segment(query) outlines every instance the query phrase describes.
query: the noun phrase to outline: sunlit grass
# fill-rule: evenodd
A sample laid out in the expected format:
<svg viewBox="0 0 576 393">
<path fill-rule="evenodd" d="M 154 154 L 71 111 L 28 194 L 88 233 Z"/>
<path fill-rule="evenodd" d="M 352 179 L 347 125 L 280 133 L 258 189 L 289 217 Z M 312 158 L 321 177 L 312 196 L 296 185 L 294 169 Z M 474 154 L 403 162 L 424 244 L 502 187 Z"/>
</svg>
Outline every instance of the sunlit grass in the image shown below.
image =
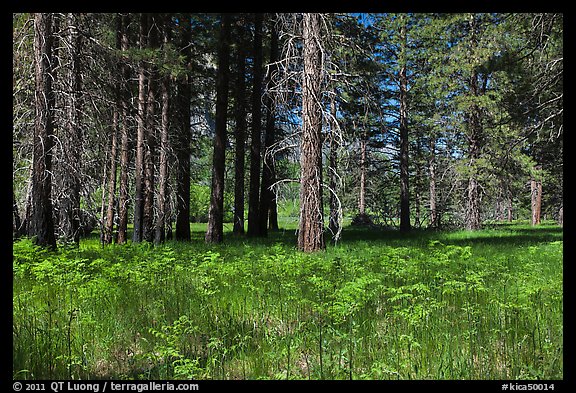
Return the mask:
<svg viewBox="0 0 576 393">
<path fill-rule="evenodd" d="M 81 378 L 208 379 L 563 379 L 563 345 L 562 230 L 555 226 L 497 225 L 481 231 L 414 232 L 405 235 L 395 231 L 346 227 L 341 242 L 318 254 L 304 254 L 295 250 L 295 227 L 271 233 L 267 239 L 255 240 L 234 236 L 225 225 L 225 244 L 208 246 L 203 243 L 204 224 L 192 224 L 193 241 L 189 243 L 170 242 L 157 247 L 147 244 L 101 247 L 97 239 L 84 241 L 79 249 L 62 249 L 55 253 L 41 251 L 25 240 L 14 245 L 13 375 L 18 378 L 76 379 Z"/>
</svg>

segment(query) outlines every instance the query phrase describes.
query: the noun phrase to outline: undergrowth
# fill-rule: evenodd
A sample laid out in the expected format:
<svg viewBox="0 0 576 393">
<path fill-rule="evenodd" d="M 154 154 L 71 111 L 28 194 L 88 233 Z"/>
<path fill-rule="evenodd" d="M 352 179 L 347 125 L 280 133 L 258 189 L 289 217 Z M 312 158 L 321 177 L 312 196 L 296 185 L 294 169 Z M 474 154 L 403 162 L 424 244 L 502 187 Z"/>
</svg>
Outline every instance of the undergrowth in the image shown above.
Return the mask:
<svg viewBox="0 0 576 393">
<path fill-rule="evenodd" d="M 227 235 L 224 245 L 208 246 L 197 240 L 189 243 L 169 242 L 157 247 L 144 243 L 102 247 L 95 241 L 83 242 L 80 248 L 60 248 L 56 253 L 37 248 L 28 240 L 20 240 L 13 245 L 13 377 L 20 379 L 509 379 L 563 379 L 563 245 L 561 229 L 549 225 L 534 228 L 515 225 L 474 232 L 414 232 L 408 235 L 393 232 L 345 228 L 342 242 L 322 253 L 306 254 L 295 251 L 293 232 L 279 232 L 260 242 Z"/>
</svg>

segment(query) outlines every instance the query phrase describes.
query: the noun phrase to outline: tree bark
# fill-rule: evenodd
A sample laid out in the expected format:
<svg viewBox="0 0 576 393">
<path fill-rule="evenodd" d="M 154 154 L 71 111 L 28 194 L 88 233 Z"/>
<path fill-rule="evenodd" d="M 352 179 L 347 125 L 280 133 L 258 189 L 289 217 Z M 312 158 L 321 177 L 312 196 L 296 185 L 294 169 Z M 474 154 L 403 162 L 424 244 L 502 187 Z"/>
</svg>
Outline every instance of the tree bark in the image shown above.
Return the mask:
<svg viewBox="0 0 576 393">
<path fill-rule="evenodd" d="M 274 76 L 277 69 L 276 63 L 278 59 L 278 36 L 275 27 L 275 20 L 271 20 L 271 27 L 270 56 L 269 63 L 271 64 L 267 75 L 267 92 L 265 96 L 266 119 L 265 138 L 265 145 L 263 159 L 262 179 L 260 195 L 260 201 L 259 214 L 260 226 L 259 231 L 261 236 L 266 236 L 270 221 L 273 217 L 270 210 L 276 206 L 273 202 L 275 195 L 271 187 L 274 182 L 274 158 L 271 151 L 272 146 L 275 140 L 275 122 L 276 114 L 275 101 L 272 92 L 275 86 L 275 80 Z M 275 225 L 271 222 L 271 226 Z"/>
<path fill-rule="evenodd" d="M 183 241 L 190 241 L 191 237 L 190 226 L 190 147 L 191 140 L 190 129 L 190 120 L 191 112 L 190 108 L 191 94 L 191 80 L 190 76 L 187 72 L 184 77 L 183 81 L 179 82 L 177 95 L 179 115 L 179 125 L 177 137 L 177 144 L 175 150 L 177 162 L 176 173 L 176 215 L 175 236 L 176 240 Z M 186 64 L 191 65 L 191 50 L 190 45 L 192 40 L 191 21 L 190 15 L 187 15 L 185 19 L 183 37 L 180 46 L 182 52 L 186 59 Z"/>
<path fill-rule="evenodd" d="M 261 110 L 262 88 L 262 35 L 263 13 L 257 13 L 253 15 L 255 19 L 254 26 L 254 49 L 253 72 L 252 114 L 251 146 L 250 151 L 250 170 L 248 223 L 247 234 L 250 237 L 256 237 L 261 236 L 259 221 L 260 212 L 259 207 L 261 152 Z"/>
<path fill-rule="evenodd" d="M 303 47 L 304 67 L 302 93 L 302 136 L 301 143 L 300 210 L 298 240 L 298 249 L 305 252 L 311 252 L 325 249 L 325 244 L 323 232 L 322 178 L 322 139 L 321 135 L 322 123 L 322 117 L 320 97 L 321 93 L 322 69 L 321 46 L 322 39 L 321 32 L 321 14 L 305 13 L 303 17 Z"/>
<path fill-rule="evenodd" d="M 430 144 L 430 153 L 431 153 L 429 161 L 429 176 L 430 180 L 429 185 L 429 210 L 430 214 L 429 227 L 436 229 L 439 227 L 439 223 L 437 211 L 437 204 L 436 181 L 436 172 L 435 149 L 435 143 L 434 139 L 431 139 Z"/>
<path fill-rule="evenodd" d="M 239 19 L 237 26 L 238 36 L 238 46 L 236 56 L 236 63 L 235 104 L 235 128 L 234 132 L 235 142 L 235 156 L 234 160 L 235 170 L 234 199 L 233 233 L 239 235 L 244 234 L 244 229 L 245 177 L 245 155 L 246 133 L 246 103 L 245 99 L 246 93 L 246 55 L 244 35 L 243 32 L 245 28 Z"/>
<path fill-rule="evenodd" d="M 112 125 L 111 130 L 110 165 L 108 176 L 108 193 L 106 213 L 102 242 L 105 244 L 111 244 L 113 240 L 114 212 L 114 206 L 116 187 L 116 174 L 117 168 L 116 164 L 117 148 L 117 137 L 119 117 L 118 113 L 120 104 L 118 103 L 114 109 Z"/>
<path fill-rule="evenodd" d="M 56 239 L 54 231 L 54 224 L 52 214 L 52 153 L 54 125 L 54 108 L 55 98 L 52 86 L 53 76 L 52 40 L 53 40 L 52 24 L 53 14 L 35 13 L 34 20 L 35 100 L 35 119 L 33 148 L 31 208 L 30 221 L 28 227 L 28 235 L 34 238 L 35 244 L 54 249 L 56 248 Z"/>
<path fill-rule="evenodd" d="M 366 154 L 367 146 L 366 137 L 364 133 L 360 142 L 361 144 L 360 149 L 361 147 L 360 171 L 360 179 L 359 202 L 358 206 L 359 210 L 359 215 L 364 216 L 365 214 L 365 204 L 366 182 Z"/>
<path fill-rule="evenodd" d="M 332 241 L 335 245 L 340 237 L 341 227 L 340 222 L 341 212 L 336 193 L 338 190 L 338 165 L 337 144 L 336 139 L 337 135 L 336 112 L 336 101 L 334 96 L 336 92 L 334 90 L 330 103 L 330 141 L 329 164 L 329 183 L 330 191 L 329 204 L 330 208 L 329 219 L 329 230 L 332 235 Z"/>
<path fill-rule="evenodd" d="M 14 190 L 13 191 L 13 239 L 15 239 L 19 238 L 23 235 L 22 230 L 23 227 L 21 218 L 20 217 L 18 206 L 15 195 Z"/>
<path fill-rule="evenodd" d="M 155 236 L 154 240 L 155 244 L 160 244 L 164 242 L 166 237 L 167 205 L 168 168 L 169 131 L 169 81 L 168 76 L 162 76 L 160 81 L 161 99 L 162 104 L 161 115 L 160 141 L 159 164 L 158 194 L 157 203 L 157 215 L 155 227 Z M 161 21 L 164 48 L 169 42 L 169 36 L 167 27 L 164 20 Z"/>
<path fill-rule="evenodd" d="M 128 205 L 129 201 L 128 194 L 128 178 L 129 156 L 128 110 L 129 102 L 128 89 L 122 89 L 120 93 L 121 116 L 120 135 L 120 178 L 118 202 L 118 233 L 117 244 L 125 244 L 128 238 L 127 232 L 128 218 Z M 121 15 L 119 30 L 120 28 L 121 51 L 124 52 L 128 51 L 129 44 L 127 31 L 128 25 L 128 15 Z M 122 84 L 129 84 L 129 68 L 124 62 L 121 66 L 122 78 Z"/>
<path fill-rule="evenodd" d="M 224 192 L 225 168 L 226 129 L 227 115 L 228 92 L 229 72 L 230 32 L 230 14 L 222 14 L 221 26 L 218 49 L 218 68 L 216 86 L 216 106 L 215 133 L 213 145 L 213 155 L 212 182 L 207 231 L 205 237 L 206 243 L 221 243 L 223 240 L 223 214 Z"/>
<path fill-rule="evenodd" d="M 80 161 L 81 139 L 80 119 L 81 77 L 80 63 L 81 41 L 77 26 L 77 17 L 72 13 L 66 14 L 67 35 L 66 39 L 68 50 L 65 55 L 67 56 L 66 72 L 64 80 L 64 88 L 68 91 L 65 97 L 66 109 L 65 125 L 62 129 L 61 145 L 64 153 L 59 157 L 61 185 L 59 203 L 59 230 L 63 241 L 79 244 L 80 212 Z"/>
<path fill-rule="evenodd" d="M 541 221 L 541 212 L 542 190 L 542 182 L 540 178 L 533 178 L 531 181 L 531 204 L 532 218 L 531 222 L 533 226 L 539 225 Z M 536 169 L 538 172 L 541 168 L 539 165 Z"/>
<path fill-rule="evenodd" d="M 406 33 L 406 24 L 403 22 L 400 32 L 400 38 L 402 42 L 401 54 L 400 55 L 401 67 L 399 75 L 400 83 L 400 114 L 399 124 L 400 140 L 400 231 L 405 232 L 411 230 L 410 217 L 409 175 L 409 143 L 408 139 L 407 98 L 406 51 L 407 34 Z"/>
<path fill-rule="evenodd" d="M 158 84 L 155 77 L 156 73 L 151 69 L 149 78 L 147 103 L 146 106 L 146 122 L 144 138 L 144 195 L 143 218 L 143 239 L 149 242 L 153 242 L 154 238 L 154 202 L 155 190 L 154 153 L 156 149 L 155 120 L 155 110 L 156 90 Z"/>
<path fill-rule="evenodd" d="M 469 163 L 469 175 L 467 189 L 467 196 L 465 210 L 465 227 L 469 230 L 477 230 L 481 228 L 480 197 L 480 191 L 478 179 L 478 171 L 477 162 L 481 155 L 483 132 L 481 110 L 477 102 L 473 102 L 467 112 L 468 122 L 467 137 L 468 147 L 467 152 Z M 478 73 L 476 69 L 473 69 L 468 81 L 471 97 L 474 100 L 482 94 L 478 81 Z M 469 22 L 471 31 L 470 43 L 472 52 L 477 46 L 476 25 L 476 21 L 472 15 Z"/>
<path fill-rule="evenodd" d="M 145 177 L 144 168 L 145 151 L 146 103 L 146 83 L 145 66 L 142 60 L 140 62 L 138 72 L 138 102 L 137 125 L 136 157 L 135 162 L 135 197 L 134 214 L 133 237 L 133 242 L 137 243 L 143 241 L 144 219 L 144 201 L 145 197 L 144 190 L 144 181 Z M 140 19 L 139 46 L 141 50 L 146 48 L 147 18 L 147 14 L 141 14 Z"/>
<path fill-rule="evenodd" d="M 111 132 L 110 163 L 110 170 L 108 174 L 108 195 L 103 237 L 102 242 L 105 244 L 111 244 L 113 240 L 114 213 L 117 175 L 117 160 L 119 120 L 122 105 L 120 88 L 116 87 L 114 92 L 115 98 L 115 106 L 113 110 L 113 118 Z M 116 24 L 116 48 L 122 50 L 122 16 L 118 14 L 115 16 Z"/>
<path fill-rule="evenodd" d="M 153 64 L 148 67 L 148 84 L 147 99 L 145 115 L 146 120 L 144 138 L 144 191 L 143 224 L 143 239 L 149 242 L 153 242 L 155 234 L 154 215 L 155 183 L 155 166 L 157 145 L 156 118 L 156 99 L 158 87 L 158 72 L 156 66 Z M 159 48 L 158 35 L 158 30 L 159 18 L 158 14 L 149 14 L 148 31 L 148 48 L 155 50 Z"/>
<path fill-rule="evenodd" d="M 480 207 L 480 191 L 477 176 L 478 169 L 477 166 L 477 161 L 480 156 L 482 127 L 478 105 L 474 104 L 469 115 L 468 146 L 469 173 L 467 189 L 467 194 L 465 216 L 465 225 L 467 230 L 477 230 L 481 228 Z M 474 92 L 476 88 L 476 73 L 472 73 L 471 86 L 476 97 Z"/>
</svg>

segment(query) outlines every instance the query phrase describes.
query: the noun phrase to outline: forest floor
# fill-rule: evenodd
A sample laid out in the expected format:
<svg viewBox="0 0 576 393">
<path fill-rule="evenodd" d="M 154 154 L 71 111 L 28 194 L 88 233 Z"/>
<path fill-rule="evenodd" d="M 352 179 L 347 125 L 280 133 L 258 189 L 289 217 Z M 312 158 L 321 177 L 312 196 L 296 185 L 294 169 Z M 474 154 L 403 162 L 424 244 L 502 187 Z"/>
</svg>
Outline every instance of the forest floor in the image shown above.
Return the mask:
<svg viewBox="0 0 576 393">
<path fill-rule="evenodd" d="M 193 223 L 193 240 L 188 243 L 168 241 L 163 245 L 137 244 L 101 246 L 97 237 L 82 240 L 79 248 L 60 247 L 55 253 L 37 248 L 28 240 L 19 240 L 13 244 L 13 378 L 20 379 L 419 379 L 563 379 L 563 230 L 550 222 L 536 227 L 519 223 L 497 224 L 480 231 L 413 231 L 408 234 L 372 228 L 345 227 L 340 242 L 323 252 L 308 254 L 297 252 L 294 229 L 272 232 L 267 239 L 248 239 L 226 232 L 224 244 L 207 246 L 203 241 L 204 225 Z"/>
</svg>

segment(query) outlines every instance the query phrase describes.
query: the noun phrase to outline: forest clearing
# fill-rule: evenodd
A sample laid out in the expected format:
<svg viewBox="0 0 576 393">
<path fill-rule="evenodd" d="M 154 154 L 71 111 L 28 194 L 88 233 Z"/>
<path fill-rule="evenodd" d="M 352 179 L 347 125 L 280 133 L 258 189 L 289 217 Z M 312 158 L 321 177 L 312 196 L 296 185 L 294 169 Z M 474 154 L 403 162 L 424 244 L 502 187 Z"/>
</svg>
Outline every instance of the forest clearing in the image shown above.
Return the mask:
<svg viewBox="0 0 576 393">
<path fill-rule="evenodd" d="M 560 380 L 564 379 L 563 301 L 563 13 L 176 13 L 13 13 L 13 300 L 13 380 L 39 380 Z"/>
<path fill-rule="evenodd" d="M 346 241 L 319 254 L 305 254 L 294 249 L 295 230 L 280 231 L 259 242 L 236 238 L 228 231 L 225 244 L 208 246 L 201 241 L 203 232 L 193 231 L 198 241 L 185 244 L 173 240 L 155 248 L 146 243 L 102 248 L 96 238 L 83 242 L 80 248 L 63 249 L 56 253 L 33 246 L 27 239 L 14 244 L 13 374 L 16 379 L 377 379 L 563 379 L 563 304 L 562 231 L 554 223 L 535 228 L 524 224 L 505 224 L 481 231 L 419 232 L 399 236 L 399 232 L 345 228 Z"/>
</svg>

